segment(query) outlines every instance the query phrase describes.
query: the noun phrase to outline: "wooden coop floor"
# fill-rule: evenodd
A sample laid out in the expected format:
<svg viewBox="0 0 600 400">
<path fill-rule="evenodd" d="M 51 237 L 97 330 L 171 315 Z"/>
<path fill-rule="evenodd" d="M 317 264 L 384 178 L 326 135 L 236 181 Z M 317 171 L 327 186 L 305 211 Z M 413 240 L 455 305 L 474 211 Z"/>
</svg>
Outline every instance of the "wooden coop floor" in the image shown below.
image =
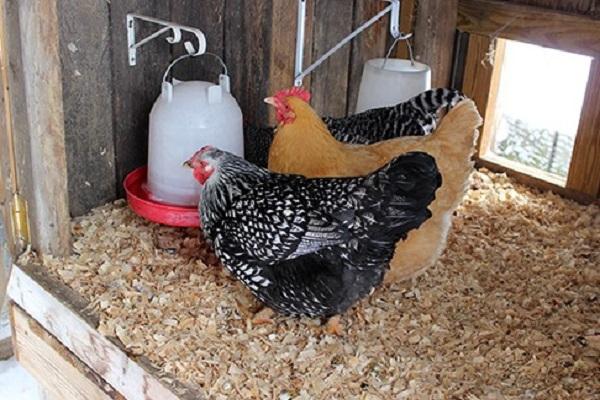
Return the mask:
<svg viewBox="0 0 600 400">
<path fill-rule="evenodd" d="M 161 227 L 134 216 L 122 201 L 102 207 L 73 223 L 75 255 L 65 259 L 44 258 L 43 262 L 52 275 L 59 278 L 90 302 L 88 309 L 99 317 L 99 332 L 119 339 L 132 357 L 145 356 L 161 373 L 166 384 L 174 379 L 211 399 L 241 398 L 272 399 L 300 398 L 359 399 L 446 398 L 490 399 L 511 398 L 594 398 L 600 391 L 600 209 L 596 206 L 586 207 L 548 193 L 540 193 L 512 182 L 506 175 L 475 172 L 472 187 L 454 219 L 447 250 L 436 265 L 412 283 L 397 283 L 380 289 L 342 317 L 346 335 L 339 337 L 326 335 L 320 321 L 277 317 L 272 324 L 253 326 L 250 320 L 257 307 L 244 288 L 217 266 L 215 257 L 197 238 L 197 230 Z M 32 254 L 20 262 L 31 263 Z"/>
</svg>

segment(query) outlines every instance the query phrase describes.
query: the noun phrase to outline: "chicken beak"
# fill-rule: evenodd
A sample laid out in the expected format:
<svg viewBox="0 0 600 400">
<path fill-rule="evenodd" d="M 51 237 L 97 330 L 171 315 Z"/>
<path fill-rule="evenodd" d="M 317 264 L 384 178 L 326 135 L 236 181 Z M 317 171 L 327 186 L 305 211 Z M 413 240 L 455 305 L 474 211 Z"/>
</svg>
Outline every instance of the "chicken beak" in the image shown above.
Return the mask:
<svg viewBox="0 0 600 400">
<path fill-rule="evenodd" d="M 188 168 L 193 169 L 192 163 L 188 160 L 186 161 L 182 164 L 183 167 L 187 167 Z"/>
<path fill-rule="evenodd" d="M 276 102 L 274 97 L 268 97 L 264 99 L 264 102 L 273 106 L 276 106 Z"/>
</svg>

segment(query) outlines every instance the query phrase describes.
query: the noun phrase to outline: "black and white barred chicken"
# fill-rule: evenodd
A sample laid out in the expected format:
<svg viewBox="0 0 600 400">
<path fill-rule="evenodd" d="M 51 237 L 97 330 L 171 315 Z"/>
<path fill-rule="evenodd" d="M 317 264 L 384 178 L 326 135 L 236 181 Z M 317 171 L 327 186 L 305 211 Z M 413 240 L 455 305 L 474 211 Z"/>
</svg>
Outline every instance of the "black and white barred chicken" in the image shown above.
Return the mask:
<svg viewBox="0 0 600 400">
<path fill-rule="evenodd" d="M 466 98 L 459 90 L 444 88 L 436 88 L 424 92 L 405 102 L 392 106 L 368 110 L 361 113 L 339 118 L 326 117 L 322 118 L 329 130 L 338 141 L 354 144 L 370 144 L 397 137 L 410 136 L 422 136 L 430 134 L 437 126 L 442 111 L 447 111 Z M 266 166 L 268 159 L 268 151 L 273 140 L 275 128 L 269 127 L 257 128 L 259 127 L 246 126 L 245 131 L 247 159 L 261 166 Z"/>
<path fill-rule="evenodd" d="M 430 217 L 428 206 L 434 199 L 436 190 L 442 183 L 434 158 L 424 153 L 410 153 L 397 158 L 384 167 L 365 177 L 308 179 L 297 175 L 276 174 L 227 152 L 208 146 L 199 151 L 186 162 L 202 187 L 199 208 L 204 235 L 212 244 L 222 264 L 261 301 L 274 310 L 287 315 L 330 316 L 341 314 L 381 283 L 394 252 L 395 243 Z"/>
</svg>

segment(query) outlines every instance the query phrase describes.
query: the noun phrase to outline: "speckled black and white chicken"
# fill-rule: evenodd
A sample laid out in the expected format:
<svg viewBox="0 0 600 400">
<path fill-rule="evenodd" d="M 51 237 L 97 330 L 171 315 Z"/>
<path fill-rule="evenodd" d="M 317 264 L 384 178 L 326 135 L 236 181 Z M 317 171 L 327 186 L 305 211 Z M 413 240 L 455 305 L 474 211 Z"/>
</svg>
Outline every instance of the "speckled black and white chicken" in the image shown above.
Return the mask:
<svg viewBox="0 0 600 400">
<path fill-rule="evenodd" d="M 269 307 L 284 314 L 316 316 L 330 316 L 342 313 L 380 284 L 393 254 L 395 243 L 430 217 L 428 207 L 442 181 L 434 159 L 425 153 L 410 153 L 397 158 L 381 169 L 365 177 L 308 179 L 301 176 L 276 174 L 229 153 L 212 147 L 204 147 L 186 162 L 202 187 L 199 209 L 204 233 L 222 262 L 255 296 Z"/>
</svg>

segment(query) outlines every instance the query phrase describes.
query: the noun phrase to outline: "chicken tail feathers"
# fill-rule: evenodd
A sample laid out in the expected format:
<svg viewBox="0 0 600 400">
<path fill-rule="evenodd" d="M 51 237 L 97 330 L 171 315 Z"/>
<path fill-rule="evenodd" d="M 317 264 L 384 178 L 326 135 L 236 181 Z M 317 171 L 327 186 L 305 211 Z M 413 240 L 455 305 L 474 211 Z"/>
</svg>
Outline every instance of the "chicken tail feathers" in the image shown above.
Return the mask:
<svg viewBox="0 0 600 400">
<path fill-rule="evenodd" d="M 380 221 L 381 228 L 373 230 L 382 240 L 395 242 L 404 238 L 409 231 L 417 228 L 432 215 L 428 207 L 435 198 L 435 192 L 441 186 L 442 178 L 439 172 L 434 158 L 423 152 L 413 152 L 397 157 L 384 167 L 366 178 L 365 183 L 367 190 L 372 192 L 371 198 L 378 199 L 368 207 L 368 211 L 363 214 L 363 218 L 369 219 L 372 213 L 373 220 Z"/>
</svg>

